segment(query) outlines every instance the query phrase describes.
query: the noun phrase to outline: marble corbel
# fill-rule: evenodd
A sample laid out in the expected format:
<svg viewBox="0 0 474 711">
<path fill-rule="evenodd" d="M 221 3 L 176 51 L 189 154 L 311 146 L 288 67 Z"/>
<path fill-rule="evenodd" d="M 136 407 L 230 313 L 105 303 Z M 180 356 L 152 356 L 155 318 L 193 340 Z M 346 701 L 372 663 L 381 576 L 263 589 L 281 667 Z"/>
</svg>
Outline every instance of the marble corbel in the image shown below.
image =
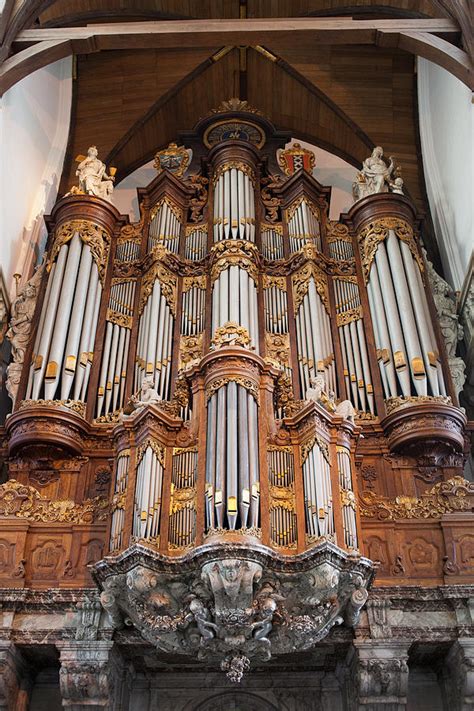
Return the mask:
<svg viewBox="0 0 474 711">
<path fill-rule="evenodd" d="M 114 699 L 119 691 L 119 675 L 112 651 L 113 642 L 96 640 L 69 640 L 56 643 L 60 653 L 60 687 L 63 707 L 69 711 L 98 711 L 115 708 Z"/>
<path fill-rule="evenodd" d="M 386 599 L 369 598 L 366 605 L 367 615 L 371 639 L 385 639 L 391 637 L 392 633 L 388 618 L 388 613 L 390 606 L 390 600 Z"/>
<path fill-rule="evenodd" d="M 346 695 L 346 711 L 358 711 L 362 709 L 369 711 L 405 711 L 407 707 L 408 676 L 409 670 L 407 662 L 410 642 L 402 640 L 379 641 L 361 640 L 354 640 L 347 659 L 347 674 L 343 684 Z"/>
<path fill-rule="evenodd" d="M 0 640 L 0 711 L 9 711 L 14 708 L 17 711 L 27 711 L 29 704 L 29 698 L 32 685 L 32 680 L 28 672 L 27 666 L 20 652 L 14 643 L 9 640 Z"/>
<path fill-rule="evenodd" d="M 460 638 L 454 642 L 447 655 L 444 667 L 444 675 L 443 682 L 447 707 L 452 711 L 474 711 L 474 639 L 470 638 Z"/>
</svg>

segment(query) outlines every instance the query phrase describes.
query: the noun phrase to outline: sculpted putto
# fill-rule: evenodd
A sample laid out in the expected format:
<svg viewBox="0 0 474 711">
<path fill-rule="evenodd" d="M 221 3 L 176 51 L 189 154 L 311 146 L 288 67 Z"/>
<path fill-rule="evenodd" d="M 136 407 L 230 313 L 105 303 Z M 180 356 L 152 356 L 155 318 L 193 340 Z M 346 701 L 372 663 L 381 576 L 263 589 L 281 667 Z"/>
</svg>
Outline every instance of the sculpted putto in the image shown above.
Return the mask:
<svg viewBox="0 0 474 711">
<path fill-rule="evenodd" d="M 88 150 L 86 158 L 80 162 L 75 173 L 79 178 L 79 186 L 80 190 L 87 194 L 102 198 L 110 202 L 113 189 L 114 176 L 111 176 L 106 173 L 106 166 L 98 157 L 98 152 L 96 146 L 91 146 Z"/>
<path fill-rule="evenodd" d="M 356 201 L 373 194 L 390 192 L 390 191 L 401 193 L 403 182 L 399 178 L 392 182 L 392 175 L 394 171 L 394 164 L 392 156 L 388 166 L 383 158 L 383 150 L 379 145 L 373 149 L 371 156 L 364 160 L 361 171 L 357 175 L 356 181 L 353 184 L 353 196 Z"/>
<path fill-rule="evenodd" d="M 336 404 L 334 392 L 332 390 L 326 391 L 326 385 L 323 375 L 318 375 L 310 379 L 310 387 L 306 392 L 306 399 L 311 400 L 321 405 L 330 412 L 339 416 L 348 421 L 354 422 L 356 411 L 350 400 L 343 400 Z"/>
</svg>

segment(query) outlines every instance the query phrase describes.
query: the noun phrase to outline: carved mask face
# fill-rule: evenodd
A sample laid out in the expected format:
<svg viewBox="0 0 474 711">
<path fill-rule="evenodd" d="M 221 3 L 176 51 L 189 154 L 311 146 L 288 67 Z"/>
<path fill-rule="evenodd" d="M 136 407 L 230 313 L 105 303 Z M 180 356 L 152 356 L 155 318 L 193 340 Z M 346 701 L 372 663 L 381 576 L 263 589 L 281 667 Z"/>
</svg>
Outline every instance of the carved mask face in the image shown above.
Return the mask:
<svg viewBox="0 0 474 711">
<path fill-rule="evenodd" d="M 240 561 L 233 561 L 231 562 L 227 562 L 222 565 L 221 571 L 224 578 L 229 582 L 234 582 L 237 578 L 239 573 L 240 567 Z"/>
</svg>

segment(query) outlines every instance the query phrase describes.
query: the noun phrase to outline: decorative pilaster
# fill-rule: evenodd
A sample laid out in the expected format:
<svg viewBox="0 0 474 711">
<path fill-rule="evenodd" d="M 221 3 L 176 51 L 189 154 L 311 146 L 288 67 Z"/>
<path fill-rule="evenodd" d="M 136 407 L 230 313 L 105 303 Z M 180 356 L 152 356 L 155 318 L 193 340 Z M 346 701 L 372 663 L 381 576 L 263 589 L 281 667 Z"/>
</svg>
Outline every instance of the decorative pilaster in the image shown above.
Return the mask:
<svg viewBox="0 0 474 711">
<path fill-rule="evenodd" d="M 407 661 L 408 657 L 408 643 L 404 641 L 394 640 L 379 642 L 365 640 L 361 641 L 355 640 L 347 658 L 348 676 L 345 680 L 346 698 L 346 711 L 404 711 L 407 707 L 408 669 Z"/>
<path fill-rule="evenodd" d="M 472 711 L 474 708 L 474 638 L 463 639 L 461 638 L 454 643 L 447 655 L 444 667 L 444 677 L 443 681 L 444 685 L 446 700 L 446 707 L 453 711 Z"/>
<path fill-rule="evenodd" d="M 71 641 L 62 641 L 59 645 L 61 666 L 60 673 L 60 685 L 63 707 L 71 711 L 97 711 L 105 709 L 113 709 L 115 706 L 113 701 L 118 675 L 110 653 L 114 643 L 108 641 Z"/>
</svg>

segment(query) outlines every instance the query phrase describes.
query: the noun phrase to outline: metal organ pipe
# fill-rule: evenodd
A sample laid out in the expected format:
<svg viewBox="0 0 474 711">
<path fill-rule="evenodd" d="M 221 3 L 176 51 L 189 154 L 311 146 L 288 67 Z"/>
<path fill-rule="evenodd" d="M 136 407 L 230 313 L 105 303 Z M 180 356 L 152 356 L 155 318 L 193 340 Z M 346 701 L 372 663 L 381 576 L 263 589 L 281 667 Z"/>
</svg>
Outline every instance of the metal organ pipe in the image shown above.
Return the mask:
<svg viewBox="0 0 474 711">
<path fill-rule="evenodd" d="M 149 253 L 156 246 L 161 244 L 167 249 L 175 254 L 178 254 L 179 248 L 179 240 L 181 228 L 181 211 L 169 198 L 165 198 L 158 203 L 153 211 L 149 227 L 148 249 Z"/>
<path fill-rule="evenodd" d="M 255 202 L 253 180 L 247 173 L 245 168 L 242 164 L 242 168 L 229 166 L 216 179 L 214 193 L 214 228 L 213 233 L 215 242 L 225 239 L 240 239 L 255 242 Z"/>
<path fill-rule="evenodd" d="M 258 428 L 257 405 L 252 394 L 237 382 L 230 380 L 227 384 L 222 386 L 209 399 L 207 409 L 207 438 L 208 442 L 206 464 L 206 524 L 208 528 L 227 528 L 233 530 L 243 527 L 254 527 L 258 525 L 259 503 Z"/>
<path fill-rule="evenodd" d="M 386 399 L 401 394 L 406 397 L 411 396 L 439 395 L 445 393 L 445 386 L 430 317 L 419 266 L 416 262 L 408 244 L 399 238 L 395 229 L 387 229 L 387 235 L 379 242 L 370 270 L 367 287 L 370 307 L 373 314 L 374 330 Z M 398 388 L 394 373 L 398 379 Z"/>
<path fill-rule="evenodd" d="M 148 444 L 140 456 L 137 467 L 136 486 L 134 502 L 134 513 L 132 534 L 135 539 L 157 539 L 160 531 L 161 505 L 163 477 L 163 453 L 158 447 Z"/>
<path fill-rule="evenodd" d="M 50 272 L 38 328 L 34 351 L 34 357 L 27 387 L 26 398 L 39 399 L 37 398 L 68 400 L 72 397 L 76 400 L 84 400 L 88 381 L 84 384 L 87 367 L 92 358 L 93 344 L 89 336 L 96 331 L 99 305 L 102 288 L 100 283 L 97 265 L 89 245 L 82 240 L 80 231 L 76 231 L 69 242 L 62 245 Z"/>
<path fill-rule="evenodd" d="M 307 290 L 297 311 L 296 323 L 297 339 L 299 344 L 298 357 L 302 374 L 302 387 L 304 394 L 309 386 L 310 379 L 319 373 L 324 375 L 327 388 L 337 393 L 335 374 L 333 347 L 328 315 L 315 286 L 314 277 L 310 276 Z"/>
<path fill-rule="evenodd" d="M 289 209 L 287 213 L 290 253 L 298 252 L 306 243 L 313 243 L 318 250 L 321 251 L 319 216 L 317 210 L 312 204 L 307 202 L 306 198 L 301 198 L 298 202 Z"/>
<path fill-rule="evenodd" d="M 358 549 L 358 542 L 356 518 L 356 501 L 353 489 L 352 471 L 350 453 L 347 447 L 343 446 L 337 446 L 337 462 L 339 478 L 339 484 L 341 492 L 341 497 L 344 540 L 347 547 L 354 549 Z"/>
<path fill-rule="evenodd" d="M 162 291 L 160 281 L 158 277 L 154 281 L 152 290 L 146 301 L 140 317 L 137 347 L 135 378 L 135 391 L 139 389 L 145 375 L 153 376 L 155 388 L 163 400 L 168 399 L 170 388 L 171 355 L 174 318 L 169 305 Z"/>
</svg>

